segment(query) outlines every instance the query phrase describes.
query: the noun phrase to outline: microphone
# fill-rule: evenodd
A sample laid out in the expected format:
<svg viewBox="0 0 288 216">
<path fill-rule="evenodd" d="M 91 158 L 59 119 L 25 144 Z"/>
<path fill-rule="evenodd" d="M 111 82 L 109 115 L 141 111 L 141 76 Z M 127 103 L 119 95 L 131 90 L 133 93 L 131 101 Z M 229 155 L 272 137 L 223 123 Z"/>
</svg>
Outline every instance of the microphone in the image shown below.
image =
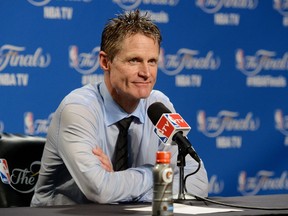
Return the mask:
<svg viewBox="0 0 288 216">
<path fill-rule="evenodd" d="M 163 103 L 159 102 L 155 102 L 149 106 L 147 112 L 150 119 L 155 126 L 154 131 L 160 140 L 165 144 L 174 142 L 188 153 L 189 153 L 191 157 L 199 163 L 201 162 L 199 157 L 193 148 L 192 145 L 186 137 L 191 128 L 183 118 L 177 113 L 172 113 Z"/>
</svg>

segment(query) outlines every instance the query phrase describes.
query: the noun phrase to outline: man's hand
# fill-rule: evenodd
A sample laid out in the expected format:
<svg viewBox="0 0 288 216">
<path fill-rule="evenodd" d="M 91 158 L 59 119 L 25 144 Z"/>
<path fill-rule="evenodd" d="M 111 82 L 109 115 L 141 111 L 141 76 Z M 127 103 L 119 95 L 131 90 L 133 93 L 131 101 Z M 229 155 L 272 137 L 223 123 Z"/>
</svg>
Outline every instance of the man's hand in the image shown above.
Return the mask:
<svg viewBox="0 0 288 216">
<path fill-rule="evenodd" d="M 93 154 L 97 156 L 97 157 L 100 161 L 102 166 L 106 171 L 110 172 L 114 172 L 112 163 L 111 162 L 108 156 L 103 152 L 101 148 L 97 147 L 92 150 Z"/>
</svg>

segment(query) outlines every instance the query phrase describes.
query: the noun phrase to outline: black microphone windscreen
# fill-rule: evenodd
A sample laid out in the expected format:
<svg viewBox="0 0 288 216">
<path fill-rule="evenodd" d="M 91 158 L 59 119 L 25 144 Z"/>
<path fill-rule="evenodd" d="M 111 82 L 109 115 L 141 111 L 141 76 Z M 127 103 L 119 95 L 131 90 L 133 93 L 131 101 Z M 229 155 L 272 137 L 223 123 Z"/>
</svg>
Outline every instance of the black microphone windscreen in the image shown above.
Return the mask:
<svg viewBox="0 0 288 216">
<path fill-rule="evenodd" d="M 150 119 L 154 125 L 156 125 L 163 113 L 171 113 L 171 112 L 163 103 L 159 102 L 154 102 L 156 103 L 151 104 L 148 108 L 147 112 Z"/>
</svg>

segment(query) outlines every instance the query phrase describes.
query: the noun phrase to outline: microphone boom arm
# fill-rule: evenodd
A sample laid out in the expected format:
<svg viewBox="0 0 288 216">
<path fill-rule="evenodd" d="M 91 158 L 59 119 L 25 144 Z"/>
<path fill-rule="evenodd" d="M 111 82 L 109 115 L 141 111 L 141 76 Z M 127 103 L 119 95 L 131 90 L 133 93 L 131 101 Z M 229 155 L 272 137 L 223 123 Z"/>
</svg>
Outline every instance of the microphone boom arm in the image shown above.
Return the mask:
<svg viewBox="0 0 288 216">
<path fill-rule="evenodd" d="M 190 154 L 191 157 L 199 163 L 200 163 L 201 160 L 200 159 L 196 152 L 193 148 L 191 144 L 187 138 L 182 135 L 184 134 L 180 131 L 178 132 L 173 136 L 172 140 L 178 144 L 178 146 L 180 146 L 183 150 L 184 151 Z"/>
</svg>

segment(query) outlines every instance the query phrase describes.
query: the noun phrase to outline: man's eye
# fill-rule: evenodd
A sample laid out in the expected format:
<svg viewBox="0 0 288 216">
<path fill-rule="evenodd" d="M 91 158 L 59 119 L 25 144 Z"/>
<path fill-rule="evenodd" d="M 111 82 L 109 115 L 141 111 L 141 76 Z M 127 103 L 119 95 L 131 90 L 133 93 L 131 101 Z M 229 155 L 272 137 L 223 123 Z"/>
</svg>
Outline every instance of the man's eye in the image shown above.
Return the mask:
<svg viewBox="0 0 288 216">
<path fill-rule="evenodd" d="M 151 65 L 156 65 L 157 63 L 158 62 L 154 59 L 152 60 L 150 60 L 149 63 Z"/>
<path fill-rule="evenodd" d="M 130 59 L 129 62 L 132 63 L 136 63 L 140 61 L 136 58 L 132 58 L 134 59 Z"/>
</svg>

